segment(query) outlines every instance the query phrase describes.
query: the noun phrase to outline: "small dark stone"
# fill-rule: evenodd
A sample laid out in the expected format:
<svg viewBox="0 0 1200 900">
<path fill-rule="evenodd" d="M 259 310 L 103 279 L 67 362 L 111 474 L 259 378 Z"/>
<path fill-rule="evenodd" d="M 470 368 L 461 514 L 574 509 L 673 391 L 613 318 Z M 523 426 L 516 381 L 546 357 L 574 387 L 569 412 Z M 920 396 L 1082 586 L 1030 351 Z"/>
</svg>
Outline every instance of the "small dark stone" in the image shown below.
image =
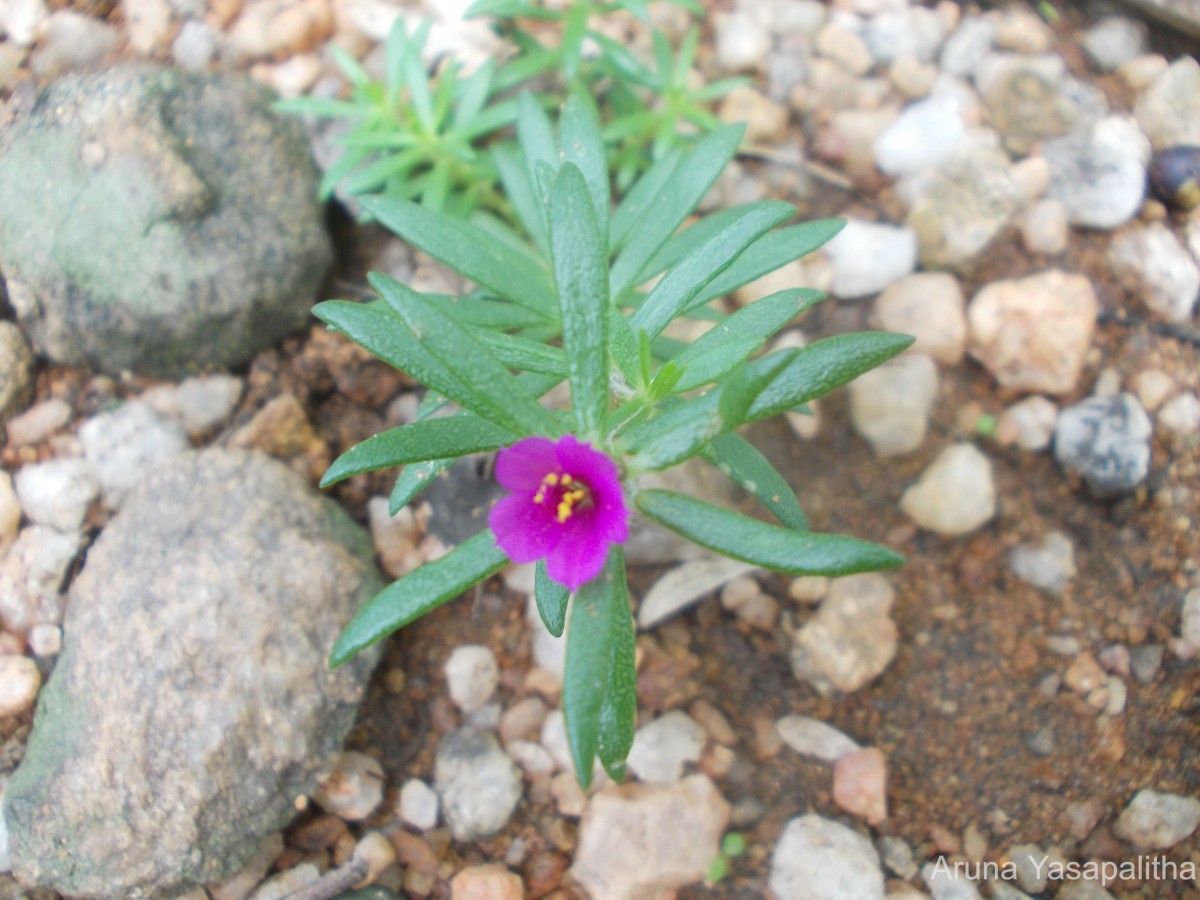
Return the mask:
<svg viewBox="0 0 1200 900">
<path fill-rule="evenodd" d="M 1152 157 L 1149 169 L 1151 190 L 1156 197 L 1170 207 L 1183 210 L 1190 210 L 1200 204 L 1200 146 L 1182 145 L 1159 150 Z"/>
</svg>

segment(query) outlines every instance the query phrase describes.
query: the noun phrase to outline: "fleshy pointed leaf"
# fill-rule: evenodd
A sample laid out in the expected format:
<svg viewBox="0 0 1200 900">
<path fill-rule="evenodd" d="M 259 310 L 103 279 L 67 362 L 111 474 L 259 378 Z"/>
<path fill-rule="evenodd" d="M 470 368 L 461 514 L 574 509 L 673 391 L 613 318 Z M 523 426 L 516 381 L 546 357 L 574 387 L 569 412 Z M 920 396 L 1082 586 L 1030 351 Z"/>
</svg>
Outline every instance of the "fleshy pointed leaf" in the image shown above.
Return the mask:
<svg viewBox="0 0 1200 900">
<path fill-rule="evenodd" d="M 742 488 L 753 494 L 774 517 L 783 524 L 796 530 L 809 530 L 808 520 L 793 491 L 784 478 L 756 448 L 735 432 L 716 437 L 701 455 L 716 466 Z"/>
<path fill-rule="evenodd" d="M 638 493 L 636 504 L 644 514 L 695 543 L 730 557 L 791 575 L 815 575 L 840 576 L 890 568 L 903 564 L 903 557 L 884 547 L 854 538 L 795 530 L 762 522 L 674 493 L 658 490 L 649 490 Z"/>
<path fill-rule="evenodd" d="M 559 142 L 562 161 L 576 166 L 582 174 L 593 202 L 596 226 L 603 249 L 607 251 L 610 206 L 609 174 L 604 144 L 601 137 L 598 113 L 590 96 L 576 91 L 568 97 L 564 105 L 560 125 Z"/>
<path fill-rule="evenodd" d="M 570 592 L 568 588 L 548 577 L 544 560 L 538 562 L 535 569 L 535 598 L 540 618 L 551 635 L 557 638 L 562 636 L 564 629 Z"/>
<path fill-rule="evenodd" d="M 490 531 L 485 530 L 466 541 L 446 555 L 417 569 L 393 583 L 371 599 L 346 627 L 336 641 L 330 657 L 330 666 L 339 666 L 364 649 L 457 596 L 503 567 L 509 560 L 497 546 Z"/>
<path fill-rule="evenodd" d="M 394 517 L 455 461 L 454 457 L 441 459 L 420 461 L 406 465 L 397 479 L 389 497 L 388 514 Z"/>
</svg>

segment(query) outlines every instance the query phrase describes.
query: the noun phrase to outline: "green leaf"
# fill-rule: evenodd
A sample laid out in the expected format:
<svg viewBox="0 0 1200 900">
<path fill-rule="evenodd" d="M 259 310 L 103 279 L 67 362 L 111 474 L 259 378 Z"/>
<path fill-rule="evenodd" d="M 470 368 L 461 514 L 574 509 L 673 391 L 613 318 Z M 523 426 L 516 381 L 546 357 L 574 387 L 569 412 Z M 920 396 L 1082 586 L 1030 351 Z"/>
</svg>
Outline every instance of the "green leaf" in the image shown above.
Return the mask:
<svg viewBox="0 0 1200 900">
<path fill-rule="evenodd" d="M 614 604 L 612 625 L 610 631 L 610 663 L 600 713 L 597 755 L 604 769 L 614 781 L 621 782 L 624 778 L 627 758 L 635 736 L 637 703 L 637 688 L 635 628 L 630 607 L 623 555 L 619 547 L 614 549 L 621 559 L 621 567 L 615 586 L 618 596 Z"/>
<path fill-rule="evenodd" d="M 650 293 L 645 301 L 632 317 L 631 326 L 655 337 L 674 319 L 688 309 L 702 289 L 732 264 L 744 250 L 769 230 L 794 215 L 796 209 L 789 204 L 777 201 L 767 201 L 753 205 L 717 234 L 697 248 L 668 272 Z"/>
<path fill-rule="evenodd" d="M 442 459 L 422 461 L 406 465 L 397 479 L 389 498 L 389 515 L 394 516 L 407 505 L 455 461 L 454 457 Z"/>
<path fill-rule="evenodd" d="M 609 315 L 609 330 L 610 350 L 614 361 L 629 385 L 638 384 L 638 345 L 628 320 L 615 306 L 610 306 Z"/>
<path fill-rule="evenodd" d="M 612 215 L 610 227 L 610 250 L 617 250 L 624 246 L 630 234 L 650 209 L 658 195 L 673 178 L 682 158 L 682 152 L 673 151 L 656 162 L 627 192 Z"/>
<path fill-rule="evenodd" d="M 339 666 L 364 649 L 464 592 L 470 587 L 495 573 L 509 561 L 495 544 L 492 532 L 485 530 L 466 541 L 446 555 L 417 569 L 393 583 L 370 600 L 340 634 L 331 652 L 330 666 Z"/>
<path fill-rule="evenodd" d="M 472 327 L 471 334 L 507 368 L 517 370 L 555 376 L 561 379 L 566 378 L 568 374 L 567 360 L 562 349 L 542 343 L 507 334 L 499 334 L 493 331 Z"/>
<path fill-rule="evenodd" d="M 607 327 L 610 307 L 608 293 L 606 257 L 594 217 L 591 197 L 583 176 L 573 164 L 564 163 L 554 184 L 550 199 L 550 236 L 562 318 L 563 342 L 572 394 L 572 405 L 579 434 L 597 441 L 608 403 L 608 370 Z"/>
<path fill-rule="evenodd" d="M 540 618 L 550 634 L 556 638 L 561 637 L 564 631 L 570 591 L 563 585 L 549 578 L 543 561 L 537 562 L 535 570 L 535 598 Z"/>
<path fill-rule="evenodd" d="M 748 305 L 727 317 L 671 358 L 684 373 L 675 387 L 676 392 L 683 393 L 717 380 L 753 354 L 781 327 L 811 306 L 825 298 L 823 293 L 810 289 L 796 288 L 778 292 Z"/>
<path fill-rule="evenodd" d="M 603 572 L 576 592 L 570 615 L 570 626 L 568 630 L 562 702 L 568 740 L 580 785 L 585 789 L 591 784 L 593 762 L 602 749 L 614 769 L 622 747 L 632 743 L 636 694 L 629 694 L 632 654 L 626 651 L 633 629 L 621 546 L 612 546 Z M 615 674 L 617 678 L 612 698 L 606 697 Z"/>
<path fill-rule="evenodd" d="M 573 82 L 577 77 L 582 56 L 582 47 L 586 32 L 589 3 L 572 3 L 567 12 L 561 37 L 562 71 L 568 82 Z"/>
<path fill-rule="evenodd" d="M 319 485 L 324 488 L 354 475 L 402 464 L 421 462 L 492 450 L 518 440 L 513 433 L 474 416 L 458 415 L 444 418 L 423 420 L 386 430 L 363 441 L 347 450 L 330 465 Z"/>
<path fill-rule="evenodd" d="M 599 116 L 593 101 L 585 94 L 576 91 L 568 97 L 563 108 L 560 125 L 560 151 L 563 162 L 575 164 L 582 174 L 593 202 L 596 226 L 601 239 L 602 247 L 607 251 L 610 195 L 608 166 L 604 145 L 600 132 Z"/>
<path fill-rule="evenodd" d="M 411 202 L 382 197 L 363 197 L 361 202 L 365 210 L 397 235 L 471 280 L 514 302 L 554 318 L 555 296 L 552 280 L 546 270 L 513 253 L 499 240 L 466 223 L 428 210 Z"/>
<path fill-rule="evenodd" d="M 367 277 L 405 324 L 412 335 L 464 385 L 468 386 L 474 398 L 474 403 L 463 404 L 479 415 L 519 435 L 535 434 L 554 435 L 559 431 L 553 417 L 472 334 L 432 300 L 379 273 L 372 273 Z M 441 453 L 423 457 L 429 459 L 450 455 Z"/>
<path fill-rule="evenodd" d="M 776 269 L 819 248 L 839 232 L 844 225 L 844 220 L 828 219 L 810 222 L 788 227 L 765 235 L 753 244 L 696 298 L 695 303 L 700 304 L 727 294 Z"/>
<path fill-rule="evenodd" d="M 903 557 L 884 547 L 854 538 L 795 530 L 765 523 L 681 495 L 659 490 L 646 490 L 637 495 L 636 504 L 643 514 L 699 545 L 731 557 L 786 574 L 840 576 L 889 568 L 903 564 Z"/>
<path fill-rule="evenodd" d="M 642 269 L 696 206 L 737 151 L 744 131 L 743 125 L 730 125 L 716 130 L 699 142 L 678 167 L 676 177 L 669 180 L 652 200 L 644 215 L 631 232 L 628 240 L 613 266 L 611 277 L 611 295 L 618 299 L 635 284 Z"/>
<path fill-rule="evenodd" d="M 549 259 L 550 253 L 547 237 L 544 205 L 535 191 L 520 150 L 514 145 L 506 143 L 493 146 L 492 155 L 501 183 L 521 224 L 532 238 L 544 257 Z"/>
<path fill-rule="evenodd" d="M 753 494 L 774 517 L 783 524 L 796 530 L 809 530 L 808 520 L 787 481 L 756 448 L 735 432 L 716 437 L 701 455 L 716 466 L 742 488 Z"/>
<path fill-rule="evenodd" d="M 537 171 L 539 163 L 543 163 L 556 171 L 560 162 L 557 145 L 552 124 L 545 111 L 534 96 L 528 92 L 522 92 L 518 98 L 518 111 L 516 123 L 517 137 L 523 154 L 530 183 L 538 197 L 544 196 L 538 191 L 539 181 Z"/>
<path fill-rule="evenodd" d="M 823 395 L 890 359 L 910 346 L 915 341 L 911 336 L 877 332 L 863 332 L 833 336 L 795 351 L 792 359 L 760 395 L 750 409 L 747 422 L 782 413 Z"/>
</svg>

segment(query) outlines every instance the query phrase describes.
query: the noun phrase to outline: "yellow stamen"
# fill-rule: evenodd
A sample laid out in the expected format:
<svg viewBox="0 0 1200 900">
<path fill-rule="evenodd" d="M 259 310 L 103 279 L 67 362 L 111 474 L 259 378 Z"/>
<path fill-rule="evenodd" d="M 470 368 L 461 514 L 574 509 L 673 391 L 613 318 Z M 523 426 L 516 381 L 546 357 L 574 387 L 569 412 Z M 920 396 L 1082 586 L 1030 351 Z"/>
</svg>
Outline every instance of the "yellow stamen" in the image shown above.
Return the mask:
<svg viewBox="0 0 1200 900">
<path fill-rule="evenodd" d="M 587 495 L 586 490 L 581 489 L 564 493 L 557 507 L 557 521 L 561 524 L 571 517 L 575 505 Z"/>
</svg>

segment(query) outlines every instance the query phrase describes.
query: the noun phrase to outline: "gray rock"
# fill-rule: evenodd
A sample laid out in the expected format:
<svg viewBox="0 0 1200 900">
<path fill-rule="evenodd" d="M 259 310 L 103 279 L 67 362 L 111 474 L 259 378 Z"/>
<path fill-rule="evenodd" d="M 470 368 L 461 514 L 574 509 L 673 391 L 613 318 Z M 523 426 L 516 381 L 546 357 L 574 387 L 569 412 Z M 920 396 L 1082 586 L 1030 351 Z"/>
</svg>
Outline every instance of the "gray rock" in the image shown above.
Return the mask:
<svg viewBox="0 0 1200 900">
<path fill-rule="evenodd" d="M 915 271 L 917 258 L 917 237 L 907 228 L 855 219 L 848 219 L 846 226 L 822 248 L 833 265 L 833 283 L 830 292 L 839 299 L 851 299 L 863 297 L 880 292 L 894 282 Z"/>
<path fill-rule="evenodd" d="M 97 414 L 80 427 L 78 434 L 86 458 L 92 467 L 100 483 L 105 504 L 112 508 L 118 507 L 130 491 L 145 480 L 147 474 L 163 461 L 188 449 L 190 445 L 186 433 L 180 424 L 139 401 L 130 401 L 113 410 Z"/>
<path fill-rule="evenodd" d="M 171 391 L 170 409 L 164 410 L 178 418 L 190 436 L 200 436 L 227 422 L 242 395 L 243 385 L 242 380 L 231 375 L 216 374 L 202 377 L 186 379 Z"/>
<path fill-rule="evenodd" d="M 461 728 L 444 736 L 438 745 L 435 764 L 435 784 L 445 821 L 455 839 L 461 841 L 469 841 L 495 834 L 508 822 L 522 795 L 522 778 L 519 770 L 504 752 L 494 734 L 472 728 Z"/>
<path fill-rule="evenodd" d="M 29 61 L 29 69 L 40 80 L 48 80 L 65 72 L 97 67 L 120 43 L 120 34 L 115 28 L 95 17 L 68 9 L 57 9 L 39 29 L 37 46 Z"/>
<path fill-rule="evenodd" d="M 397 806 L 397 811 L 402 821 L 420 831 L 428 831 L 436 827 L 439 814 L 439 801 L 436 792 L 423 781 L 414 778 L 406 781 L 400 791 Z"/>
<path fill-rule="evenodd" d="M 1148 416 L 1135 396 L 1126 392 L 1108 397 L 1092 397 L 1062 411 L 1056 424 L 1054 446 L 1055 457 L 1064 468 L 1081 475 L 1095 495 L 1101 497 L 1111 497 L 1131 492 L 1146 479 L 1149 472 L 1152 425 Z"/>
<path fill-rule="evenodd" d="M 754 565 L 725 557 L 689 561 L 668 571 L 651 586 L 638 610 L 638 626 L 643 629 L 649 629 L 688 608 L 702 598 L 711 594 L 733 579 L 757 569 Z"/>
<path fill-rule="evenodd" d="M 1200 825 L 1200 800 L 1190 797 L 1144 789 L 1135 795 L 1114 824 L 1113 831 L 1116 836 L 1131 843 L 1140 848 L 1164 850 L 1172 847 L 1189 837 Z"/>
<path fill-rule="evenodd" d="M 1040 200 L 1028 208 L 1021 217 L 1020 224 L 1022 241 L 1028 252 L 1048 256 L 1054 256 L 1064 253 L 1068 247 L 1070 235 L 1070 227 L 1068 211 L 1064 203 L 1059 200 Z"/>
<path fill-rule="evenodd" d="M 884 11 L 872 17 L 867 23 L 863 33 L 863 37 L 876 63 L 886 67 L 900 57 L 912 57 L 923 63 L 929 63 L 935 60 L 945 34 L 945 24 L 933 10 L 923 7 L 911 7 L 903 9 Z"/>
<path fill-rule="evenodd" d="M 1200 145 L 1200 64 L 1193 57 L 1185 55 L 1178 59 L 1152 83 L 1137 101 L 1134 109 L 1136 120 L 1157 150 L 1177 145 Z"/>
<path fill-rule="evenodd" d="M 58 624 L 62 619 L 63 602 L 60 591 L 67 569 L 80 547 L 80 537 L 77 533 L 65 534 L 47 526 L 32 525 L 23 529 L 0 561 L 0 621 L 10 631 L 25 633 L 38 623 Z"/>
<path fill-rule="evenodd" d="M 765 66 L 771 48 L 771 35 L 764 23 L 748 9 L 717 16 L 714 32 L 716 39 L 716 63 L 722 69 L 729 72 L 755 70 Z"/>
<path fill-rule="evenodd" d="M 1184 392 L 1177 395 L 1163 405 L 1158 418 L 1160 425 L 1168 431 L 1184 437 L 1193 435 L 1200 431 L 1200 397 L 1191 392 Z"/>
<path fill-rule="evenodd" d="M 371 815 L 382 802 L 385 783 L 385 777 L 381 764 L 374 758 L 361 753 L 350 751 L 339 755 L 331 770 L 319 783 L 311 795 L 313 802 L 322 809 L 347 821 L 362 821 Z"/>
<path fill-rule="evenodd" d="M 1060 531 L 1052 531 L 1047 533 L 1039 545 L 1022 544 L 1015 548 L 1009 556 L 1009 567 L 1016 577 L 1055 596 L 1061 595 L 1076 572 L 1074 561 L 1074 548 L 1069 536 Z"/>
<path fill-rule="evenodd" d="M 909 352 L 859 376 L 849 386 L 851 419 L 855 431 L 869 443 L 876 456 L 881 457 L 910 452 L 920 446 L 927 432 L 929 415 L 938 394 L 938 370 L 930 357 Z"/>
<path fill-rule="evenodd" d="M 182 69 L 190 71 L 204 71 L 215 57 L 217 50 L 217 37 L 212 27 L 205 22 L 190 18 L 182 24 L 172 44 L 171 51 L 172 59 Z"/>
<path fill-rule="evenodd" d="M 168 378 L 201 367 L 238 365 L 305 322 L 332 256 L 316 199 L 317 175 L 300 125 L 271 113 L 269 92 L 239 74 L 195 75 L 143 65 L 108 69 L 100 74 L 64 77 L 45 90 L 27 115 L 6 130 L 0 153 L 0 252 L 13 306 L 36 348 L 56 362 L 118 374 L 125 369 Z"/>
<path fill-rule="evenodd" d="M 960 443 L 946 448 L 922 474 L 917 482 L 905 490 L 900 502 L 901 510 L 919 526 L 941 534 L 953 536 L 966 534 L 980 527 L 994 516 L 996 503 L 991 461 L 971 443 Z"/>
<path fill-rule="evenodd" d="M 878 854 L 868 839 L 837 822 L 812 813 L 789 821 L 772 853 L 769 880 L 770 889 L 778 900 L 846 900 L 852 896 L 856 900 L 884 900 L 883 876 Z"/>
<path fill-rule="evenodd" d="M 895 655 L 898 643 L 898 631 L 890 615 L 895 592 L 885 577 L 875 572 L 836 579 L 817 612 L 794 636 L 790 662 L 796 677 L 807 682 L 822 695 L 828 696 L 836 691 L 849 692 L 864 686 L 884 671 Z"/>
<path fill-rule="evenodd" d="M 940 57 L 940 68 L 947 74 L 958 77 L 965 77 L 970 75 L 991 50 L 997 30 L 996 24 L 992 19 L 975 16 L 962 20 L 957 29 L 945 40 Z"/>
<path fill-rule="evenodd" d="M 877 840 L 877 848 L 885 867 L 901 879 L 912 879 L 919 871 L 915 861 L 913 850 L 903 838 L 893 835 L 885 835 Z"/>
<path fill-rule="evenodd" d="M 99 486 L 90 464 L 79 458 L 62 458 L 23 466 L 15 477 L 15 487 L 25 515 L 31 522 L 52 527 L 62 532 L 72 532 L 80 529 L 90 505 L 99 496 Z"/>
<path fill-rule="evenodd" d="M 1098 882 L 1085 879 L 1065 882 L 1055 895 L 1055 900 L 1115 900 L 1114 895 L 1105 888 Z"/>
<path fill-rule="evenodd" d="M 0 428 L 12 417 L 20 412 L 32 397 L 34 382 L 34 360 L 28 344 L 19 329 L 12 322 L 0 321 Z"/>
<path fill-rule="evenodd" d="M 1016 869 L 1017 880 L 1023 890 L 1035 893 L 1039 893 L 1046 889 L 1048 879 L 1046 867 L 1047 853 L 1035 844 L 1022 844 L 1011 847 L 1006 855 Z"/>
<path fill-rule="evenodd" d="M 1083 33 L 1080 42 L 1090 61 L 1102 72 L 1113 72 L 1125 63 L 1144 53 L 1147 43 L 1147 28 L 1143 22 L 1124 16 L 1107 16 Z"/>
<path fill-rule="evenodd" d="M 653 897 L 703 879 L 712 860 L 718 855 L 720 839 L 730 819 L 730 807 L 707 776 L 696 774 L 674 783 L 611 785 L 598 792 L 589 803 L 579 829 L 579 841 L 570 873 L 594 900 L 628 900 L 639 897 Z"/>
<path fill-rule="evenodd" d="M 58 398 L 51 398 L 35 404 L 8 422 L 7 427 L 8 443 L 12 448 L 36 443 L 66 425 L 71 419 L 73 412 L 69 404 Z"/>
<path fill-rule="evenodd" d="M 941 93 L 909 105 L 899 117 L 875 141 L 873 147 L 877 167 L 886 174 L 896 176 L 906 175 L 927 167 L 941 165 L 956 156 L 968 137 L 959 98 L 949 93 Z"/>
<path fill-rule="evenodd" d="M 464 713 L 470 713 L 480 708 L 491 698 L 499 683 L 500 671 L 494 654 L 490 648 L 482 645 L 464 645 L 458 647 L 452 652 L 445 665 L 444 670 L 451 699 Z"/>
<path fill-rule="evenodd" d="M 1019 209 L 1023 198 L 1006 154 L 997 148 L 984 146 L 970 146 L 935 171 L 909 212 L 905 224 L 917 233 L 922 267 L 931 269 L 968 267 L 1001 232 Z"/>
<path fill-rule="evenodd" d="M 671 710 L 638 729 L 628 757 L 628 769 L 642 782 L 663 782 L 678 781 L 683 775 L 685 764 L 698 762 L 706 742 L 706 732 L 702 726 L 681 710 Z"/>
<path fill-rule="evenodd" d="M 1066 76 L 1065 62 L 1054 54 L 1027 55 L 995 52 L 987 57 L 975 68 L 975 80 L 986 107 L 991 125 L 1003 135 L 1006 147 L 1014 153 L 1025 154 L 1043 140 L 1068 133 L 1083 123 L 1104 113 L 1106 107 L 1102 95 L 1098 97 L 1080 82 Z"/>
<path fill-rule="evenodd" d="M 382 586 L 367 535 L 332 501 L 315 495 L 299 475 L 267 457 L 226 450 L 186 454 L 147 476 L 94 544 L 71 590 L 62 655 L 41 694 L 25 758 L 9 783 L 4 802 L 14 871 L 21 880 L 72 895 L 127 897 L 174 895 L 233 874 L 295 814 L 295 798 L 309 794 L 337 751 L 353 721 L 377 653 L 367 652 L 334 671 L 325 664 L 337 634 L 359 606 Z"/>
<path fill-rule="evenodd" d="M 1200 268 L 1191 254 L 1163 223 L 1155 222 L 1126 229 L 1115 236 L 1109 246 L 1107 257 L 1110 269 L 1123 286 L 1136 295 L 1156 317 L 1173 322 L 1189 322 L 1200 292 Z"/>
<path fill-rule="evenodd" d="M 925 864 L 920 871 L 933 900 L 981 900 L 981 895 L 974 883 L 964 873 L 945 863 L 945 857 L 940 857 L 938 862 Z"/>
<path fill-rule="evenodd" d="M 861 749 L 859 745 L 842 732 L 827 723 L 810 717 L 792 714 L 785 716 L 775 722 L 776 729 L 786 745 L 801 755 L 832 763 L 845 756 Z"/>
<path fill-rule="evenodd" d="M 1146 171 L 1143 163 L 1127 148 L 1123 148 L 1101 139 L 1093 131 L 1074 134 L 1045 142 L 1041 153 L 1050 165 L 1052 176 L 1046 191 L 1046 199 L 1062 201 L 1066 208 L 1069 221 L 1074 225 L 1099 229 L 1112 229 L 1132 219 L 1141 207 L 1146 191 Z"/>
</svg>

